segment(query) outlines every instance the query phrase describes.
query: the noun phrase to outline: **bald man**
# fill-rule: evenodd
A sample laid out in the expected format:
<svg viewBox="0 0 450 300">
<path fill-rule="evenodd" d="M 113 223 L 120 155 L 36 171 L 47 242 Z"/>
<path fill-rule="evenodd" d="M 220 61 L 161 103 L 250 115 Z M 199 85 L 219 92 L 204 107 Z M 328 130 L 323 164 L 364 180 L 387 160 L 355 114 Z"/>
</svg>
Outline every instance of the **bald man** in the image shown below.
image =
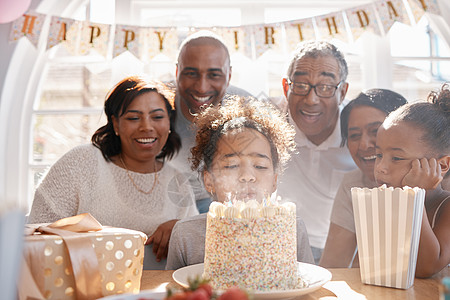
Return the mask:
<svg viewBox="0 0 450 300">
<path fill-rule="evenodd" d="M 178 155 L 169 162 L 185 173 L 189 174 L 190 182 L 194 190 L 197 203 L 197 207 L 200 213 L 207 212 L 211 201 L 209 193 L 204 189 L 202 181 L 197 172 L 191 170 L 189 158 L 190 156 L 190 150 L 195 144 L 196 129 L 192 122 L 196 114 L 200 111 L 202 106 L 216 105 L 220 104 L 226 94 L 233 94 L 243 96 L 252 96 L 249 93 L 242 89 L 230 86 L 230 82 L 232 71 L 228 49 L 220 37 L 209 31 L 200 31 L 191 35 L 184 40 L 180 47 L 176 69 L 176 91 L 175 104 L 177 112 L 176 129 L 182 140 L 182 147 Z"/>
</svg>

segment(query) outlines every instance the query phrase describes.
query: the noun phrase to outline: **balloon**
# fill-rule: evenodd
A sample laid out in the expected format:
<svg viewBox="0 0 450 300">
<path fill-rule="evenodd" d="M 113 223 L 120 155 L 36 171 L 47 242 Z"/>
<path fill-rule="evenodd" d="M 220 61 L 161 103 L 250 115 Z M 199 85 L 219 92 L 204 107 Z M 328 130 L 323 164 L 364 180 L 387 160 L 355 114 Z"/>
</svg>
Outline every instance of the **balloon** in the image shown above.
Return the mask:
<svg viewBox="0 0 450 300">
<path fill-rule="evenodd" d="M 31 2 L 31 0 L 0 0 L 0 23 L 7 23 L 15 20 L 24 14 L 29 7 Z"/>
</svg>

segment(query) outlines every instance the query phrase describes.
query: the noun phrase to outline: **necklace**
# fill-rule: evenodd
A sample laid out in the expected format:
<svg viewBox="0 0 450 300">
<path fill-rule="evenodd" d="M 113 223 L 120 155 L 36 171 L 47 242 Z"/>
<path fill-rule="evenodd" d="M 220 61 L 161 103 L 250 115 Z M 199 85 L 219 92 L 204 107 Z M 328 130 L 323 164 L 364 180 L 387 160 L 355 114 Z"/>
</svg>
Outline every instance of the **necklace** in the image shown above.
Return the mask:
<svg viewBox="0 0 450 300">
<path fill-rule="evenodd" d="M 144 194 L 149 194 L 153 192 L 155 185 L 156 187 L 157 177 L 156 162 L 155 160 L 154 171 L 155 177 L 154 175 L 154 180 L 152 188 L 148 191 L 145 191 L 139 188 L 133 179 L 123 159 L 121 153 L 119 156 L 121 162 L 125 168 L 128 176 L 132 183 L 135 188 L 140 192 Z"/>
</svg>

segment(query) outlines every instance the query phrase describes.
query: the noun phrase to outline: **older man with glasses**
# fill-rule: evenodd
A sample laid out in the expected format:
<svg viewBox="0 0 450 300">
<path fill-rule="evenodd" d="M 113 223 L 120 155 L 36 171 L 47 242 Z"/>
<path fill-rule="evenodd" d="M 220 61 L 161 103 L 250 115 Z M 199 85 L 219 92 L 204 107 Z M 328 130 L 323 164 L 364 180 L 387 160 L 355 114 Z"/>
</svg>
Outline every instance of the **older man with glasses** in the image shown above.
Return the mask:
<svg viewBox="0 0 450 300">
<path fill-rule="evenodd" d="M 289 121 L 295 125 L 296 133 L 297 154 L 293 156 L 290 163 L 279 181 L 278 193 L 282 198 L 291 200 L 297 204 L 297 213 L 305 222 L 316 263 L 318 263 L 325 244 L 329 227 L 330 215 L 335 195 L 344 173 L 354 169 L 355 165 L 346 147 L 340 147 L 341 141 L 339 115 L 348 87 L 346 80 L 348 72 L 348 67 L 343 55 L 333 44 L 323 41 L 314 41 L 301 44 L 297 50 L 288 68 L 287 77 L 282 80 L 283 89 L 288 102 Z"/>
</svg>

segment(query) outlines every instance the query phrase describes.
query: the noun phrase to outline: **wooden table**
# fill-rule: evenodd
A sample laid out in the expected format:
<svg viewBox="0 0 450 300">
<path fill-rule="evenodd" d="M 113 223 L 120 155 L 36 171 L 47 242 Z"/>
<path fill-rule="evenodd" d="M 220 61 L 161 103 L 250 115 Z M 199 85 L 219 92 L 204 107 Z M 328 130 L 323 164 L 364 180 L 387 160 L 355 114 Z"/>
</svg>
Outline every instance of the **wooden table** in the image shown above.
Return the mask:
<svg viewBox="0 0 450 300">
<path fill-rule="evenodd" d="M 312 293 L 294 298 L 303 300 L 318 299 L 324 300 L 333 299 L 380 299 L 384 300 L 409 299 L 439 299 L 439 284 L 442 278 L 450 275 L 450 268 L 446 267 L 438 274 L 428 279 L 421 279 L 415 278 L 414 284 L 410 289 L 405 290 L 368 285 L 362 283 L 360 277 L 359 269 L 355 268 L 351 269 L 345 269 L 341 268 L 335 269 L 329 269 L 332 274 L 332 280 L 323 287 Z M 165 289 L 166 286 L 173 287 L 179 287 L 172 278 L 173 271 L 154 271 L 144 270 L 141 282 L 141 290 L 150 289 Z"/>
</svg>

